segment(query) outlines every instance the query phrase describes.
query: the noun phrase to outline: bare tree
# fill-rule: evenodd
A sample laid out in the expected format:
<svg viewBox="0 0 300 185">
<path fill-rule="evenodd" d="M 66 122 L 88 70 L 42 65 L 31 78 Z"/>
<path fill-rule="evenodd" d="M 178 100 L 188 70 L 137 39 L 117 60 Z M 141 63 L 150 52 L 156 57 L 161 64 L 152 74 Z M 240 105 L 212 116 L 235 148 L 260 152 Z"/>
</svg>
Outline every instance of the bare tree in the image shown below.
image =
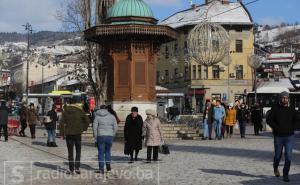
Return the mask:
<svg viewBox="0 0 300 185">
<path fill-rule="evenodd" d="M 72 31 L 81 32 L 86 29 L 88 29 L 95 25 L 103 23 L 103 21 L 107 13 L 108 8 L 110 8 L 115 2 L 115 0 L 65 0 L 65 3 L 60 10 L 57 11 L 57 18 L 62 21 L 63 25 L 68 31 Z M 102 57 L 102 49 L 100 45 L 89 42 L 83 41 L 83 33 L 82 36 L 82 41 L 85 46 L 85 50 L 83 60 L 87 63 L 88 73 L 88 80 L 93 90 L 96 100 L 97 104 L 105 102 L 106 97 L 107 75 L 106 64 Z"/>
</svg>

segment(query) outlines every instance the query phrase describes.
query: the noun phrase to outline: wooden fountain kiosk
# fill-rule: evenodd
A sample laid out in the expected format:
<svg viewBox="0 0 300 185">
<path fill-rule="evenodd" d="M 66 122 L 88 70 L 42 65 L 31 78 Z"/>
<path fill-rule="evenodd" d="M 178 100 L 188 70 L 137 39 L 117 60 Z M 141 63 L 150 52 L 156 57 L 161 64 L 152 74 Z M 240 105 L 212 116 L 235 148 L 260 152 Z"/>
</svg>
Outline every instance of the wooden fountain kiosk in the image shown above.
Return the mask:
<svg viewBox="0 0 300 185">
<path fill-rule="evenodd" d="M 109 10 L 104 24 L 98 25 L 84 31 L 84 36 L 87 41 L 95 42 L 101 45 L 103 49 L 102 54 L 103 62 L 106 62 L 108 74 L 107 99 L 107 103 L 112 105 L 113 108 L 123 121 L 130 112 L 131 107 L 136 106 L 139 108 L 139 112 L 145 120 L 145 110 L 150 108 L 156 110 L 157 108 L 155 84 L 156 86 L 156 68 L 157 54 L 162 43 L 168 42 L 176 39 L 177 33 L 175 30 L 167 26 L 157 25 L 157 21 L 154 17 L 152 11 L 144 1 L 140 0 L 120 0 L 109 9 Z"/>
</svg>

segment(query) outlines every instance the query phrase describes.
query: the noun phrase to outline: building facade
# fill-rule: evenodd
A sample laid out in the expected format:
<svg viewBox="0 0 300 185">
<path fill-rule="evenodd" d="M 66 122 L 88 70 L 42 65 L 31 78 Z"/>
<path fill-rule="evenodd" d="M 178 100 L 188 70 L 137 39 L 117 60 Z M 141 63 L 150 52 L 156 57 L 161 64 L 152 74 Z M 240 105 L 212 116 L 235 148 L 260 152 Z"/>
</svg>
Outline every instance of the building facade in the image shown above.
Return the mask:
<svg viewBox="0 0 300 185">
<path fill-rule="evenodd" d="M 243 99 L 246 92 L 252 90 L 252 70 L 248 64 L 248 57 L 252 55 L 254 51 L 254 47 L 253 22 L 251 17 L 245 6 L 240 1 L 234 2 L 214 0 L 216 1 L 208 1 L 203 5 L 196 6 L 194 5 L 189 9 L 176 13 L 161 22 L 161 24 L 170 26 L 176 29 L 180 33 L 176 41 L 165 44 L 161 47 L 157 68 L 157 75 L 156 73 L 157 84 L 166 87 L 174 92 L 185 94 L 184 111 L 189 111 L 202 112 L 204 104 L 206 100 L 210 100 L 219 99 L 225 102 L 231 102 L 237 99 Z M 230 45 L 228 49 L 228 55 L 231 61 L 230 65 L 224 65 L 229 58 L 225 57 L 223 62 L 210 66 L 201 65 L 189 58 L 188 53 L 187 37 L 189 32 L 194 26 L 203 21 L 204 17 L 209 21 L 217 23 L 223 26 L 229 34 L 230 40 Z"/>
</svg>

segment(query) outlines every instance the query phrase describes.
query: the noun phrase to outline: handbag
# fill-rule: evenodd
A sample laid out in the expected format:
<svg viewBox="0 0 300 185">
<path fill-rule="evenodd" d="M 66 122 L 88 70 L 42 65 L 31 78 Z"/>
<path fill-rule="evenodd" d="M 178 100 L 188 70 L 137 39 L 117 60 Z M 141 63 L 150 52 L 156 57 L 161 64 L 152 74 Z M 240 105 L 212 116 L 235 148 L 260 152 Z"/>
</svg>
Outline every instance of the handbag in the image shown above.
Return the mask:
<svg viewBox="0 0 300 185">
<path fill-rule="evenodd" d="M 239 123 L 238 122 L 234 125 L 234 129 L 239 130 Z"/>
<path fill-rule="evenodd" d="M 166 155 L 170 154 L 170 152 L 169 148 L 167 144 L 163 143 L 159 148 L 159 153 Z"/>
</svg>

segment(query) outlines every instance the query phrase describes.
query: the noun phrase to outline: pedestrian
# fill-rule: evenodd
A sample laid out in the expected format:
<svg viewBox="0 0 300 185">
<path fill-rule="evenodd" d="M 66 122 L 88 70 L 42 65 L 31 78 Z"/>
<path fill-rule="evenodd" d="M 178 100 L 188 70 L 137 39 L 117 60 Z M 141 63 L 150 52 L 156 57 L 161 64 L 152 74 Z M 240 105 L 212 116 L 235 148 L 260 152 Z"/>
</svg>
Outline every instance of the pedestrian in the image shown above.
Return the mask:
<svg viewBox="0 0 300 185">
<path fill-rule="evenodd" d="M 108 112 L 112 114 L 113 116 L 114 114 L 114 118 L 115 117 L 118 124 L 121 122 L 116 112 L 112 109 L 111 105 L 107 105 L 107 108 Z"/>
<path fill-rule="evenodd" d="M 153 150 L 153 161 L 158 161 L 158 153 L 159 147 L 162 143 L 163 142 L 162 135 L 161 124 L 160 120 L 156 117 L 156 113 L 155 111 L 151 109 L 147 109 L 146 112 L 147 117 L 143 124 L 143 135 L 145 138 L 145 143 L 147 147 L 147 163 L 149 163 L 151 162 L 151 158 L 152 152 Z"/>
<path fill-rule="evenodd" d="M 48 120 L 44 122 L 48 135 L 47 144 L 48 147 L 57 147 L 56 140 L 56 124 L 58 120 L 58 118 L 56 110 L 56 107 L 53 103 L 52 108 L 47 114 L 48 118 L 49 116 L 49 122 Z"/>
<path fill-rule="evenodd" d="M 26 107 L 26 103 L 24 102 L 22 102 L 21 107 L 19 113 L 21 128 L 20 132 L 19 133 L 20 136 L 22 137 L 26 137 L 25 132 L 26 127 L 27 129 L 28 117 L 28 108 Z"/>
<path fill-rule="evenodd" d="M 30 130 L 32 140 L 33 139 L 37 138 L 36 137 L 35 135 L 36 131 L 36 124 L 38 120 L 37 117 L 36 113 L 36 109 L 34 108 L 34 104 L 32 103 L 30 103 L 28 111 L 28 123 Z"/>
<path fill-rule="evenodd" d="M 0 112 L 0 133 L 1 133 L 2 128 L 3 130 L 5 141 L 6 143 L 8 140 L 8 133 L 7 126 L 8 122 L 9 110 L 7 106 L 6 107 L 6 103 L 5 101 L 1 101 Z M 0 134 L 0 138 L 1 138 L 1 134 Z"/>
<path fill-rule="evenodd" d="M 285 153 L 285 161 L 283 171 L 283 179 L 286 183 L 290 181 L 289 174 L 291 163 L 293 146 L 294 142 L 294 132 L 296 128 L 297 119 L 295 118 L 297 117 L 295 109 L 289 106 L 289 93 L 285 91 L 280 94 L 280 99 L 279 103 L 274 104 L 269 112 L 267 118 L 267 122 L 273 130 L 274 140 L 274 146 L 275 154 L 273 163 L 274 173 L 276 177 L 280 177 L 280 173 L 278 169 L 284 147 Z"/>
<path fill-rule="evenodd" d="M 206 104 L 203 116 L 203 126 L 204 130 L 203 132 L 203 136 L 202 140 L 205 140 L 210 139 L 211 141 L 211 132 L 212 128 L 211 130 L 212 121 L 213 117 L 212 119 L 212 113 L 213 111 L 211 102 L 208 101 Z"/>
<path fill-rule="evenodd" d="M 241 103 L 243 104 L 236 104 L 238 105 L 237 108 L 237 118 L 239 125 L 240 132 L 241 138 L 245 138 L 246 130 L 246 125 L 248 121 L 249 116 L 249 112 L 245 104 L 246 103 Z"/>
<path fill-rule="evenodd" d="M 80 174 L 80 169 L 79 171 L 80 166 L 81 148 L 81 134 L 88 129 L 88 128 L 90 121 L 83 110 L 82 111 L 81 107 L 72 102 L 70 105 L 64 106 L 64 111 L 63 111 L 61 120 L 60 125 L 60 134 L 64 137 L 62 138 L 66 138 L 66 142 L 68 150 L 69 171 L 66 173 L 70 174 L 73 174 L 75 169 L 75 173 Z M 73 154 L 74 148 L 75 145 L 76 154 L 75 161 L 74 160 L 74 156 Z"/>
<path fill-rule="evenodd" d="M 232 137 L 233 132 L 233 128 L 236 123 L 236 110 L 233 106 L 233 103 L 230 103 L 229 106 L 228 110 L 226 112 L 226 116 L 225 121 L 226 129 L 227 137 Z"/>
<path fill-rule="evenodd" d="M 251 122 L 253 123 L 254 127 L 254 133 L 255 135 L 259 135 L 259 130 L 262 130 L 262 122 L 263 112 L 258 103 L 257 103 L 252 107 L 251 112 Z"/>
<path fill-rule="evenodd" d="M 142 117 L 138 114 L 138 108 L 136 107 L 132 107 L 131 110 L 131 114 L 129 114 L 126 118 L 124 130 L 125 146 L 129 152 L 130 156 L 130 163 L 134 163 L 133 162 L 138 160 L 138 156 L 139 152 L 142 148 L 142 143 L 143 137 L 142 139 L 143 129 L 143 121 Z M 133 158 L 133 155 L 135 151 L 135 158 Z"/>
<path fill-rule="evenodd" d="M 213 113 L 214 125 L 216 137 L 216 139 L 221 140 L 221 129 L 223 121 L 225 114 L 225 110 L 223 106 L 222 107 L 221 102 L 220 100 L 216 100 L 216 106 L 214 106 Z"/>
<path fill-rule="evenodd" d="M 96 171 L 102 174 L 104 174 L 104 164 L 105 162 L 107 171 L 111 171 L 111 149 L 113 141 L 113 139 L 117 131 L 117 122 L 115 116 L 108 112 L 105 105 L 101 105 L 99 110 L 97 110 L 95 114 L 95 118 L 93 122 L 93 131 L 96 142 L 97 143 L 98 151 L 99 171 Z"/>
</svg>

